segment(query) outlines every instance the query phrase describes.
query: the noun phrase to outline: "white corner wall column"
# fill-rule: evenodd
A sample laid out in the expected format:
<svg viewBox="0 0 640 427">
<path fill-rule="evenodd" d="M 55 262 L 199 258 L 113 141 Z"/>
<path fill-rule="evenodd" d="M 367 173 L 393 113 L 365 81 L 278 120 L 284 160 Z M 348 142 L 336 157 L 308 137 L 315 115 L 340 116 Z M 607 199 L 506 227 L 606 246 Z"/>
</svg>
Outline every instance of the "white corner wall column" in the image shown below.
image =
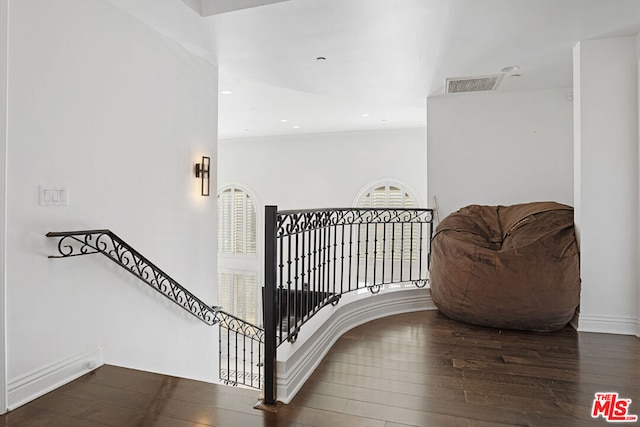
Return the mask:
<svg viewBox="0 0 640 427">
<path fill-rule="evenodd" d="M 8 85 L 7 81 L 8 23 L 8 0 L 0 0 L 0 414 L 7 412 L 7 380 L 6 349 L 6 255 L 6 187 L 7 155 L 7 91 Z"/>
<path fill-rule="evenodd" d="M 582 285 L 579 323 L 578 330 L 585 331 L 636 335 L 638 327 L 638 215 L 639 211 L 638 156 L 638 62 L 635 36 L 580 42 L 574 49 L 574 190 L 575 218 L 580 243 Z"/>
</svg>

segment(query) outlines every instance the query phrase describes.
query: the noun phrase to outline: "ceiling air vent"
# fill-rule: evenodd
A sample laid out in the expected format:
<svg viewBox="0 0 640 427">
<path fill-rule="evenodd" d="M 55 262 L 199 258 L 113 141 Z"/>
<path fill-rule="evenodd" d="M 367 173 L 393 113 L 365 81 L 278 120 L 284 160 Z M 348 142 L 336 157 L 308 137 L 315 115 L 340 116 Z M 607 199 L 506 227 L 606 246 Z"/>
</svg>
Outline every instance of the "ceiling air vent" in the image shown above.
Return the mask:
<svg viewBox="0 0 640 427">
<path fill-rule="evenodd" d="M 490 75 L 474 77 L 454 78 L 447 78 L 445 85 L 445 93 L 475 92 L 476 91 L 488 91 L 495 90 L 500 82 L 503 74 L 498 74 L 496 75 Z"/>
</svg>

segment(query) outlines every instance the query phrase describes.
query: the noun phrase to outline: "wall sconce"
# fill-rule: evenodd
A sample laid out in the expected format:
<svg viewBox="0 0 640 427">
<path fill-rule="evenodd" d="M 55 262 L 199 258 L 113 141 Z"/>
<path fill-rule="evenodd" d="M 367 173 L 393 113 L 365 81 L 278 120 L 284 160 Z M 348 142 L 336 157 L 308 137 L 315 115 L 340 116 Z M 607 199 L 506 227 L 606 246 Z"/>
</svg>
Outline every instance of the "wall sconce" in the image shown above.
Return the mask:
<svg viewBox="0 0 640 427">
<path fill-rule="evenodd" d="M 201 179 L 201 196 L 210 196 L 210 157 L 202 156 L 202 160 L 201 163 L 195 163 L 195 177 Z"/>
</svg>

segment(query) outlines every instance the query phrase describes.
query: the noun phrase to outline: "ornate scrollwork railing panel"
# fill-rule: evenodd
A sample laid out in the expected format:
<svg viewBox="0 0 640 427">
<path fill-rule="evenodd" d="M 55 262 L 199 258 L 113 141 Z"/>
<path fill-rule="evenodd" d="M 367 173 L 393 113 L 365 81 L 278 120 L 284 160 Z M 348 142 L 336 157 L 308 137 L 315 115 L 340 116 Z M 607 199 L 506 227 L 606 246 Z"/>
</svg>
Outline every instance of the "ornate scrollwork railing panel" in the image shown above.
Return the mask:
<svg viewBox="0 0 640 427">
<path fill-rule="evenodd" d="M 297 211 L 279 211 L 277 217 L 277 238 L 330 226 L 346 225 L 369 224 L 412 223 L 433 223 L 433 209 L 418 209 L 398 208 L 394 209 L 378 208 L 343 208 L 341 209 L 324 209 Z"/>
<path fill-rule="evenodd" d="M 340 295 L 366 288 L 373 294 L 379 293 L 384 285 L 399 283 L 412 283 L 419 288 L 428 285 L 428 272 L 433 221 L 433 209 L 385 208 L 344 208 L 276 212 L 274 225 L 276 259 L 269 261 L 274 263 L 276 272 L 275 296 L 278 322 L 276 334 L 279 343 L 295 341 L 301 326 L 323 307 L 330 304 L 335 305 Z"/>
</svg>

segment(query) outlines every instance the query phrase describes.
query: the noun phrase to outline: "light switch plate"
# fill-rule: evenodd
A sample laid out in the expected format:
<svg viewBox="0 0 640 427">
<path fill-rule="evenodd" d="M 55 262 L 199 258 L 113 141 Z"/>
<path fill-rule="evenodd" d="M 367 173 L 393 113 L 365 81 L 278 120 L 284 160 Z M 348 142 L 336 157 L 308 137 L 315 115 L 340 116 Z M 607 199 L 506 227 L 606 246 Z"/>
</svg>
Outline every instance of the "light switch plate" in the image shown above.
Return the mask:
<svg viewBox="0 0 640 427">
<path fill-rule="evenodd" d="M 68 206 L 68 190 L 66 185 L 40 185 L 40 195 L 39 202 L 40 206 L 57 207 Z"/>
</svg>

